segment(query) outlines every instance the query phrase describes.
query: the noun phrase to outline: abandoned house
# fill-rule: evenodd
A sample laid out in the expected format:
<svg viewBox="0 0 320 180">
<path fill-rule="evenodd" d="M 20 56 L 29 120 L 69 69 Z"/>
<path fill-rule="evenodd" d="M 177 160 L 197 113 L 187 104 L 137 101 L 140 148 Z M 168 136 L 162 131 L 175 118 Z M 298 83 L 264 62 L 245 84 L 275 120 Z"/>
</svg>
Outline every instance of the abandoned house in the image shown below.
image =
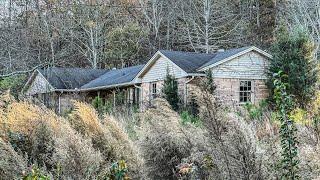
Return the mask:
<svg viewBox="0 0 320 180">
<path fill-rule="evenodd" d="M 34 71 L 25 86 L 23 91 L 25 96 L 39 99 L 42 102 L 48 107 L 54 109 L 59 113 L 63 113 L 71 108 L 71 100 L 77 100 L 90 102 L 97 96 L 109 101 L 114 105 L 121 104 L 137 105 L 142 108 L 154 98 L 161 94 L 165 76 L 169 73 L 177 79 L 178 84 L 179 96 L 184 104 L 188 104 L 189 85 L 195 82 L 199 78 L 204 78 L 206 70 L 212 72 L 217 88 L 217 94 L 223 101 L 238 104 L 250 102 L 255 104 L 268 96 L 268 91 L 265 84 L 268 62 L 273 56 L 255 46 L 241 48 L 226 50 L 222 50 L 211 54 L 188 52 L 159 50 L 146 64 L 119 69 L 104 70 L 94 69 L 68 68 L 55 68 L 39 69 Z"/>
</svg>

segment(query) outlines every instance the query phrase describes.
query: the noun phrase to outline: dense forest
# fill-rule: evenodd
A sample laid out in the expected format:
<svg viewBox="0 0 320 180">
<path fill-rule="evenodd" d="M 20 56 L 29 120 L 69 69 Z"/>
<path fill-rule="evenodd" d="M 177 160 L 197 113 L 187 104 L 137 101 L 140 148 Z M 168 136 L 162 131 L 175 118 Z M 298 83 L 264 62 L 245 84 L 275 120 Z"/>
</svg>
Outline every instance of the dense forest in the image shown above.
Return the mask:
<svg viewBox="0 0 320 180">
<path fill-rule="evenodd" d="M 2 75 L 24 71 L 29 71 L 39 66 L 77 67 L 107 68 L 128 66 L 146 62 L 154 52 L 160 49 L 193 51 L 200 52 L 214 52 L 218 49 L 253 45 L 265 49 L 269 49 L 280 26 L 284 26 L 290 30 L 296 29 L 298 27 L 306 29 L 315 42 L 319 43 L 320 36 L 319 27 L 319 2 L 315 0 L 291 0 L 287 1 L 265 0 L 223 0 L 219 1 L 211 0 L 127 0 L 109 1 L 90 0 L 86 1 L 76 0 L 69 1 L 43 0 L 5 0 L 0 2 L 0 32 L 0 71 Z"/>
</svg>

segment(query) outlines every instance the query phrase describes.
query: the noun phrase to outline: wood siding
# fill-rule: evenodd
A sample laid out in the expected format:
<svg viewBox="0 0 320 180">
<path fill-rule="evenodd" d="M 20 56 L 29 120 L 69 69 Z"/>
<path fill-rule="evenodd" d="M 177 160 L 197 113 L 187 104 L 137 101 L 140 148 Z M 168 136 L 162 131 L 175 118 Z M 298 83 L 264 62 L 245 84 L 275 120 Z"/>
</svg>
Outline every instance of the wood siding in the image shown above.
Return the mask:
<svg viewBox="0 0 320 180">
<path fill-rule="evenodd" d="M 155 61 L 155 62 L 147 72 L 147 73 L 143 75 L 141 79 L 143 83 L 149 82 L 160 81 L 165 79 L 167 73 L 167 69 L 169 69 L 169 73 L 173 75 L 177 78 L 179 78 L 187 76 L 187 73 L 180 68 L 171 61 L 166 58 L 162 56 L 160 58 Z"/>
<path fill-rule="evenodd" d="M 37 94 L 46 93 L 50 91 L 52 87 L 51 86 L 45 79 L 42 75 L 38 74 L 37 74 L 33 81 L 28 89 L 25 94 L 28 95 L 33 95 Z"/>
<path fill-rule="evenodd" d="M 235 78 L 240 79 L 238 78 L 245 79 L 266 79 L 266 75 L 265 72 L 267 68 L 268 64 L 267 58 L 263 56 L 258 53 L 254 52 L 250 52 L 246 54 L 245 54 L 234 59 L 221 64 L 217 66 L 212 68 L 213 77 L 216 78 Z"/>
</svg>

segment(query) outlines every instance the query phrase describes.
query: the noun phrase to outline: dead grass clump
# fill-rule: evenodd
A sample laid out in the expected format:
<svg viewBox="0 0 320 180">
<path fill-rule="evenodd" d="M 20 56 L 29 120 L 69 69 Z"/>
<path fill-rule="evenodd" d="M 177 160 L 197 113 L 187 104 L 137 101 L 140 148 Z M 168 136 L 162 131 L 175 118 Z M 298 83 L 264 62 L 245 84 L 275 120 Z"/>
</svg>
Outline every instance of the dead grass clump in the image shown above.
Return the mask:
<svg viewBox="0 0 320 180">
<path fill-rule="evenodd" d="M 6 180 L 6 179 L 10 180 L 13 179 L 17 179 L 22 176 L 25 171 L 26 171 L 27 163 L 25 159 L 22 156 L 18 155 L 10 145 L 6 143 L 0 138 L 0 179 Z"/>
<path fill-rule="evenodd" d="M 110 133 L 114 139 L 115 144 L 113 145 L 117 160 L 125 160 L 128 166 L 130 177 L 138 177 L 142 172 L 142 160 L 139 155 L 138 149 L 136 146 L 129 137 L 124 128 L 113 116 L 106 116 L 104 122 L 103 126 L 106 130 L 110 132 Z"/>
<path fill-rule="evenodd" d="M 134 177 L 139 176 L 141 169 L 140 167 L 142 162 L 141 161 L 137 154 L 138 154 L 132 142 L 125 131 L 117 121 L 111 116 L 106 116 L 102 124 L 97 114 L 93 107 L 85 103 L 78 102 L 74 102 L 75 109 L 71 114 L 69 118 L 70 122 L 74 128 L 84 136 L 86 137 L 90 137 L 94 148 L 102 153 L 104 161 L 103 166 L 108 168 L 112 163 L 117 162 L 121 160 L 125 160 L 128 166 L 131 177 L 134 176 Z"/>
<path fill-rule="evenodd" d="M 209 178 L 219 177 L 222 179 L 250 179 L 267 178 L 268 173 L 265 166 L 263 166 L 262 162 L 265 154 L 261 153 L 256 133 L 252 125 L 248 123 L 237 115 L 224 107 L 216 96 L 209 93 L 200 91 L 195 93 L 198 105 L 199 105 L 199 115 L 204 127 L 208 132 L 208 136 L 210 143 L 211 152 L 209 155 L 212 159 L 213 166 L 217 168 L 213 171 L 208 169 L 208 174 Z"/>
<path fill-rule="evenodd" d="M 45 167 L 48 171 L 54 170 L 55 166 L 55 164 L 52 159 L 55 148 L 55 138 L 54 131 L 48 122 L 44 121 L 40 121 L 34 129 L 30 137 L 30 144 L 31 144 L 29 157 L 30 161 L 34 164 L 36 164 L 41 167 Z"/>
<path fill-rule="evenodd" d="M 27 154 L 29 165 L 36 164 L 41 168 L 47 169 L 51 174 L 68 179 L 80 179 L 96 177 L 98 173 L 102 158 L 100 152 L 94 149 L 90 139 L 84 137 L 75 131 L 65 119 L 58 117 L 55 113 L 48 109 L 31 104 L 27 102 L 11 102 L 2 108 L 2 121 L 5 125 L 6 139 L 10 140 L 10 142 L 16 149 L 20 153 L 24 155 Z"/>
<path fill-rule="evenodd" d="M 84 135 L 91 136 L 94 134 L 98 134 L 103 132 L 102 128 L 101 128 L 98 115 L 93 107 L 85 103 L 74 101 L 73 104 L 74 109 L 70 115 L 70 116 L 69 120 L 72 126 L 79 132 Z"/>
<path fill-rule="evenodd" d="M 60 123 L 60 131 L 57 135 L 55 141 L 55 150 L 53 154 L 53 162 L 56 164 L 58 171 L 61 171 L 61 177 L 64 179 L 91 179 L 97 176 L 99 172 L 99 167 L 102 160 L 101 152 L 95 150 L 93 147 L 90 139 L 83 138 L 83 136 L 71 128 L 68 123 Z"/>
<path fill-rule="evenodd" d="M 170 106 L 165 100 L 161 99 L 156 99 L 153 103 L 156 108 L 149 109 L 142 115 L 141 120 L 141 128 L 139 131 L 139 142 L 143 157 L 145 161 L 145 165 L 144 169 L 146 176 L 152 179 L 171 179 L 175 177 L 175 167 L 181 163 L 182 159 L 190 156 L 192 147 L 193 146 L 189 139 L 185 134 L 186 132 L 182 130 L 180 122 L 180 118 L 178 114 L 170 108 Z"/>
</svg>

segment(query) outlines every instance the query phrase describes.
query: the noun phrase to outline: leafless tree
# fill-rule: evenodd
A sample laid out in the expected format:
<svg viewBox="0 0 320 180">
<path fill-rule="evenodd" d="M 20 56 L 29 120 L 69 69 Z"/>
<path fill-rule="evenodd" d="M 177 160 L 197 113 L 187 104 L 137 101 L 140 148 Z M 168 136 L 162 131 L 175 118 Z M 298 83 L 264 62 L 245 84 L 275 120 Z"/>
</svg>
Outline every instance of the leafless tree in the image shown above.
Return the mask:
<svg viewBox="0 0 320 180">
<path fill-rule="evenodd" d="M 236 44 L 236 39 L 233 39 L 238 29 L 242 22 L 239 21 L 238 14 L 234 13 L 231 6 L 226 1 L 204 0 L 191 0 L 184 2 L 181 9 L 182 13 L 183 24 L 180 25 L 184 32 L 184 35 L 180 36 L 185 40 L 188 41 L 194 51 L 203 51 L 207 53 L 211 52 L 227 45 Z"/>
<path fill-rule="evenodd" d="M 301 27 L 308 31 L 311 38 L 312 38 L 316 47 L 316 51 L 318 55 L 320 52 L 320 1 L 316 0 L 289 0 L 280 7 L 282 11 L 280 11 L 285 13 L 280 14 L 281 19 L 285 20 L 287 26 L 292 30 L 297 27 Z"/>
</svg>

